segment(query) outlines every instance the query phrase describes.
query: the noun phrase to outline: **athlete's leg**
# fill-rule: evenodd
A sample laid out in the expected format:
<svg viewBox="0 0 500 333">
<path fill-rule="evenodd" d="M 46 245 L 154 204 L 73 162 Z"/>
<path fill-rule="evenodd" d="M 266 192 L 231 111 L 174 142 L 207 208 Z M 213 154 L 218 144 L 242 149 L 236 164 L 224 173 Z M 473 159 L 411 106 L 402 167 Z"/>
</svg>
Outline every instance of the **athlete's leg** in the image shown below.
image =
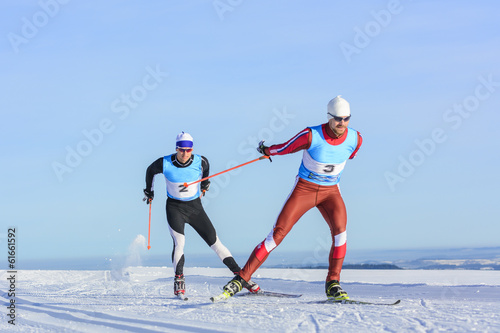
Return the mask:
<svg viewBox="0 0 500 333">
<path fill-rule="evenodd" d="M 183 275 L 184 259 L 184 251 L 185 240 L 184 231 L 185 223 L 183 215 L 179 206 L 179 203 L 171 199 L 167 199 L 166 208 L 166 212 L 169 229 L 171 235 L 173 240 L 172 262 L 175 273 L 175 275 Z"/>
<path fill-rule="evenodd" d="M 328 281 L 335 280 L 340 280 L 340 275 L 346 251 L 346 234 L 347 214 L 345 205 L 339 189 L 337 185 L 325 189 L 324 187 L 319 193 L 319 203 L 317 207 L 328 224 L 331 232 L 332 240 L 332 244 L 329 256 L 329 268 L 326 280 Z"/>
<path fill-rule="evenodd" d="M 215 228 L 207 215 L 199 198 L 188 203 L 192 206 L 192 213 L 189 217 L 188 222 L 194 229 L 218 256 L 223 263 L 234 273 L 240 272 L 240 267 L 236 262 L 229 250 L 225 247 L 217 236 Z"/>
<path fill-rule="evenodd" d="M 301 216 L 310 209 L 315 206 L 316 194 L 317 185 L 304 181 L 299 178 L 294 186 L 281 211 L 272 230 L 268 235 L 265 240 L 258 244 L 253 251 L 244 267 L 239 274 L 246 281 L 250 280 L 252 275 L 263 263 L 267 258 L 270 252 L 279 245 Z"/>
</svg>

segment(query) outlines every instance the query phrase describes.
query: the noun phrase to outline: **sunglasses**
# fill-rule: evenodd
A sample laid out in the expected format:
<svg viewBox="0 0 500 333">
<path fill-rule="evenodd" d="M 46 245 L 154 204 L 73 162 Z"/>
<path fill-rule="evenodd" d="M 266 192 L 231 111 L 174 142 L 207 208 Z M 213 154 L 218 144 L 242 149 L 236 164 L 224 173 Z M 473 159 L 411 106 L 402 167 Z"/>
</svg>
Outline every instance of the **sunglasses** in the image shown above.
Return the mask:
<svg viewBox="0 0 500 333">
<path fill-rule="evenodd" d="M 176 148 L 181 152 L 188 153 L 192 152 L 193 149 L 191 148 Z"/>
<path fill-rule="evenodd" d="M 332 116 L 335 121 L 338 122 L 344 121 L 347 122 L 349 121 L 351 116 L 343 117 L 341 117 L 335 116 L 330 113 L 327 113 L 331 116 Z"/>
</svg>

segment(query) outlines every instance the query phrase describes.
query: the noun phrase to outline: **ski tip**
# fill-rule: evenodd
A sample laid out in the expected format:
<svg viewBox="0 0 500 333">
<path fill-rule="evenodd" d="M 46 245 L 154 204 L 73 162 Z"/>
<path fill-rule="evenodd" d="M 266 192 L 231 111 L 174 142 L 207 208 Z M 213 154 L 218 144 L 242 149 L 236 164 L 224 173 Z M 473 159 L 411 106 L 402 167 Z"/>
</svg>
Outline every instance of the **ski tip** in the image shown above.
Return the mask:
<svg viewBox="0 0 500 333">
<path fill-rule="evenodd" d="M 230 297 L 227 293 L 223 292 L 223 293 L 217 296 L 210 297 L 210 300 L 214 303 L 226 300 L 227 299 Z"/>
<path fill-rule="evenodd" d="M 225 298 L 218 296 L 213 296 L 215 297 L 210 297 L 210 299 L 212 302 L 213 303 L 219 302 L 223 300 L 225 300 Z"/>
</svg>

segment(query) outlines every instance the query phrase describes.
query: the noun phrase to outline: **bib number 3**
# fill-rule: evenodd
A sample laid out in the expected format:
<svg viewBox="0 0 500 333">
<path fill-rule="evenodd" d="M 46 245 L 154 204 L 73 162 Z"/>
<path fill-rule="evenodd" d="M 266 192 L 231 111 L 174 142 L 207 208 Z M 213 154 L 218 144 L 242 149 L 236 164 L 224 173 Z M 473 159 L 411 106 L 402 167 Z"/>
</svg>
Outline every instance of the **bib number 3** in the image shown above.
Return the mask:
<svg viewBox="0 0 500 333">
<path fill-rule="evenodd" d="M 335 167 L 334 165 L 326 165 L 324 169 L 322 170 L 326 173 L 332 173 L 334 171 Z"/>
</svg>

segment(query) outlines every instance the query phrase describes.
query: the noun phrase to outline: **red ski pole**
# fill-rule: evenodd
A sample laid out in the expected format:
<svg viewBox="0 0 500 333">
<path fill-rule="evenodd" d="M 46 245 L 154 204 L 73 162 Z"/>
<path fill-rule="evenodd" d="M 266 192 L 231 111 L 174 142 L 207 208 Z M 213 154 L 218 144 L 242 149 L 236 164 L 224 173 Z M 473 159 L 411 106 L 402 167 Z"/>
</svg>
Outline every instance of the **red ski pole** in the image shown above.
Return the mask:
<svg viewBox="0 0 500 333">
<path fill-rule="evenodd" d="M 190 183 L 184 183 L 183 186 L 187 188 L 189 186 L 203 181 L 208 179 L 219 175 L 233 170 L 238 168 L 249 164 L 263 159 L 270 159 L 270 157 L 265 155 L 264 155 L 260 157 L 242 164 L 236 166 L 226 170 L 220 172 L 215 174 L 198 180 Z"/>
<path fill-rule="evenodd" d="M 151 222 L 151 212 L 152 200 L 150 200 L 149 203 L 149 219 L 148 236 L 148 247 L 147 245 L 148 251 L 151 247 L 150 244 L 150 238 Z"/>
</svg>

